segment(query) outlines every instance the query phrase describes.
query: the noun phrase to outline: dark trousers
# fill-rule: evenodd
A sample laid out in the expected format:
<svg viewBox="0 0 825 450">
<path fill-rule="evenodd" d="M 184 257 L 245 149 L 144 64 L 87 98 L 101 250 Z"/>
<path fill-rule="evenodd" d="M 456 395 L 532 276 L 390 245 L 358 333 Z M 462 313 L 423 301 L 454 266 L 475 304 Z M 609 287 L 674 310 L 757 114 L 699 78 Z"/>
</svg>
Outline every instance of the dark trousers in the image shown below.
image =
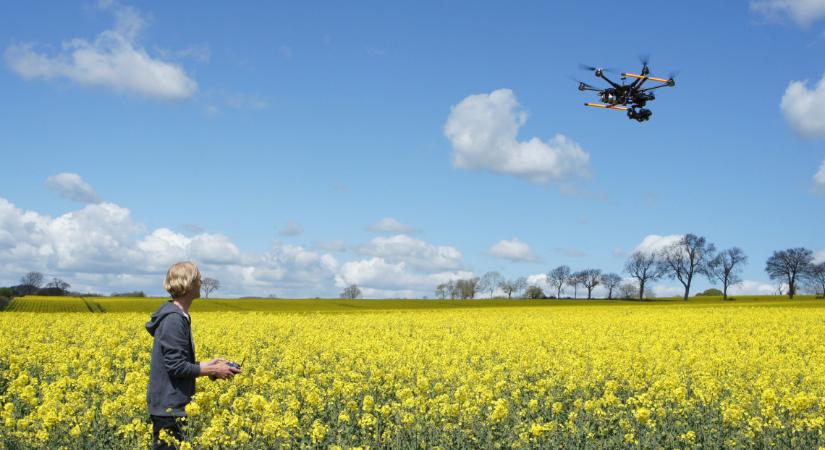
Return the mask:
<svg viewBox="0 0 825 450">
<path fill-rule="evenodd" d="M 153 450 L 176 450 L 178 447 L 159 439 L 160 430 L 165 429 L 167 433 L 173 436 L 179 441 L 183 441 L 183 429 L 185 424 L 180 417 L 160 416 L 150 415 L 153 425 Z"/>
</svg>

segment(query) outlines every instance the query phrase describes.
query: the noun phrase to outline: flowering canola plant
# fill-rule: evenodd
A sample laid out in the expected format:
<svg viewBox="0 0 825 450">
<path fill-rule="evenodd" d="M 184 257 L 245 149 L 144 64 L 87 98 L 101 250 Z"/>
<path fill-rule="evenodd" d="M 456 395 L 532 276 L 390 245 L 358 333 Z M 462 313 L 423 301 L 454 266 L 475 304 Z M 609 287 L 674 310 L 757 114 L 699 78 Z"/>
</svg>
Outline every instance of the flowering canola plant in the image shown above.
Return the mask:
<svg viewBox="0 0 825 450">
<path fill-rule="evenodd" d="M 193 313 L 193 336 L 199 360 L 221 355 L 236 362 L 245 357 L 244 372 L 230 380 L 197 379 L 197 392 L 187 409 L 186 448 L 320 448 L 324 449 L 379 448 L 818 448 L 825 445 L 825 308 L 707 306 L 703 307 L 621 306 L 606 305 L 398 311 L 343 314 L 210 311 Z M 131 449 L 150 446 L 151 428 L 145 406 L 152 338 L 142 327 L 149 314 L 129 312 L 107 314 L 4 312 L 0 322 L 0 448 Z"/>
</svg>

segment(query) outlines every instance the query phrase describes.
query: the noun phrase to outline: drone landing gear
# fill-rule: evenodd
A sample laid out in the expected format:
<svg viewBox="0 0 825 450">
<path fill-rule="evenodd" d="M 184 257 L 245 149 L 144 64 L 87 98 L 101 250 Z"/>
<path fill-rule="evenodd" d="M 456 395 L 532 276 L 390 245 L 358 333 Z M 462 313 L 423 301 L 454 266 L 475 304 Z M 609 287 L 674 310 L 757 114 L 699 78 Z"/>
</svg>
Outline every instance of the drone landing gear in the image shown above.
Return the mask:
<svg viewBox="0 0 825 450">
<path fill-rule="evenodd" d="M 644 108 L 633 108 L 629 108 L 627 111 L 628 118 L 641 122 L 649 120 L 651 115 L 652 115 L 652 111 L 648 109 Z"/>
</svg>

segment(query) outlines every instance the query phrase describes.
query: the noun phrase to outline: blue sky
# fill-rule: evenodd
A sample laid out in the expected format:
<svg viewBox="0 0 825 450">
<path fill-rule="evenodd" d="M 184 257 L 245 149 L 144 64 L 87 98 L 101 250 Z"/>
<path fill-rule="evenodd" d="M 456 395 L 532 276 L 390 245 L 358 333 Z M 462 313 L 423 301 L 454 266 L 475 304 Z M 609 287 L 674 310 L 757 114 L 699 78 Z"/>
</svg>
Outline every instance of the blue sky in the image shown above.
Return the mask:
<svg viewBox="0 0 825 450">
<path fill-rule="evenodd" d="M 620 272 L 627 255 L 651 237 L 698 233 L 722 248 L 739 245 L 750 258 L 741 291 L 767 293 L 774 289 L 764 273 L 764 260 L 775 250 L 805 245 L 825 260 L 825 195 L 825 87 L 817 89 L 825 71 L 825 2 L 759 0 L 750 2 L 696 2 L 635 8 L 613 2 L 519 2 L 296 3 L 245 5 L 151 2 L 133 5 L 111 2 L 1 4 L 0 144 L 6 169 L 0 181 L 0 284 L 12 284 L 29 269 L 64 278 L 77 288 L 105 292 L 138 289 L 161 295 L 162 274 L 172 261 L 191 258 L 223 283 L 223 295 L 335 296 L 345 284 L 357 282 L 369 297 L 430 295 L 437 282 L 496 270 L 508 277 L 539 275 L 560 264 Z M 665 76 L 678 69 L 677 88 L 660 90 L 649 123 L 630 122 L 621 112 L 584 108 L 593 98 L 578 91 L 571 77 L 598 84 L 579 62 L 637 72 L 641 53 L 650 53 L 652 73 Z M 655 285 L 660 294 L 673 293 L 678 282 L 665 280 Z"/>
</svg>

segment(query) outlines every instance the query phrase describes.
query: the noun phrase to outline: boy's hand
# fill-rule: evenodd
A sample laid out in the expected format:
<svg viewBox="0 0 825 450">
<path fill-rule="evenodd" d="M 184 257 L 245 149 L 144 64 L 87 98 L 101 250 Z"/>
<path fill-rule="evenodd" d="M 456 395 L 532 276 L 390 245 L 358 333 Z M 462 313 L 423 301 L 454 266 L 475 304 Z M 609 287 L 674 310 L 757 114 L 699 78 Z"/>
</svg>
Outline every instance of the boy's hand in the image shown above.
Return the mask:
<svg viewBox="0 0 825 450">
<path fill-rule="evenodd" d="M 201 363 L 201 372 L 210 376 L 210 379 L 226 379 L 234 377 L 234 375 L 241 372 L 241 370 L 228 365 L 228 361 L 223 358 L 216 358 L 210 361 Z"/>
</svg>

